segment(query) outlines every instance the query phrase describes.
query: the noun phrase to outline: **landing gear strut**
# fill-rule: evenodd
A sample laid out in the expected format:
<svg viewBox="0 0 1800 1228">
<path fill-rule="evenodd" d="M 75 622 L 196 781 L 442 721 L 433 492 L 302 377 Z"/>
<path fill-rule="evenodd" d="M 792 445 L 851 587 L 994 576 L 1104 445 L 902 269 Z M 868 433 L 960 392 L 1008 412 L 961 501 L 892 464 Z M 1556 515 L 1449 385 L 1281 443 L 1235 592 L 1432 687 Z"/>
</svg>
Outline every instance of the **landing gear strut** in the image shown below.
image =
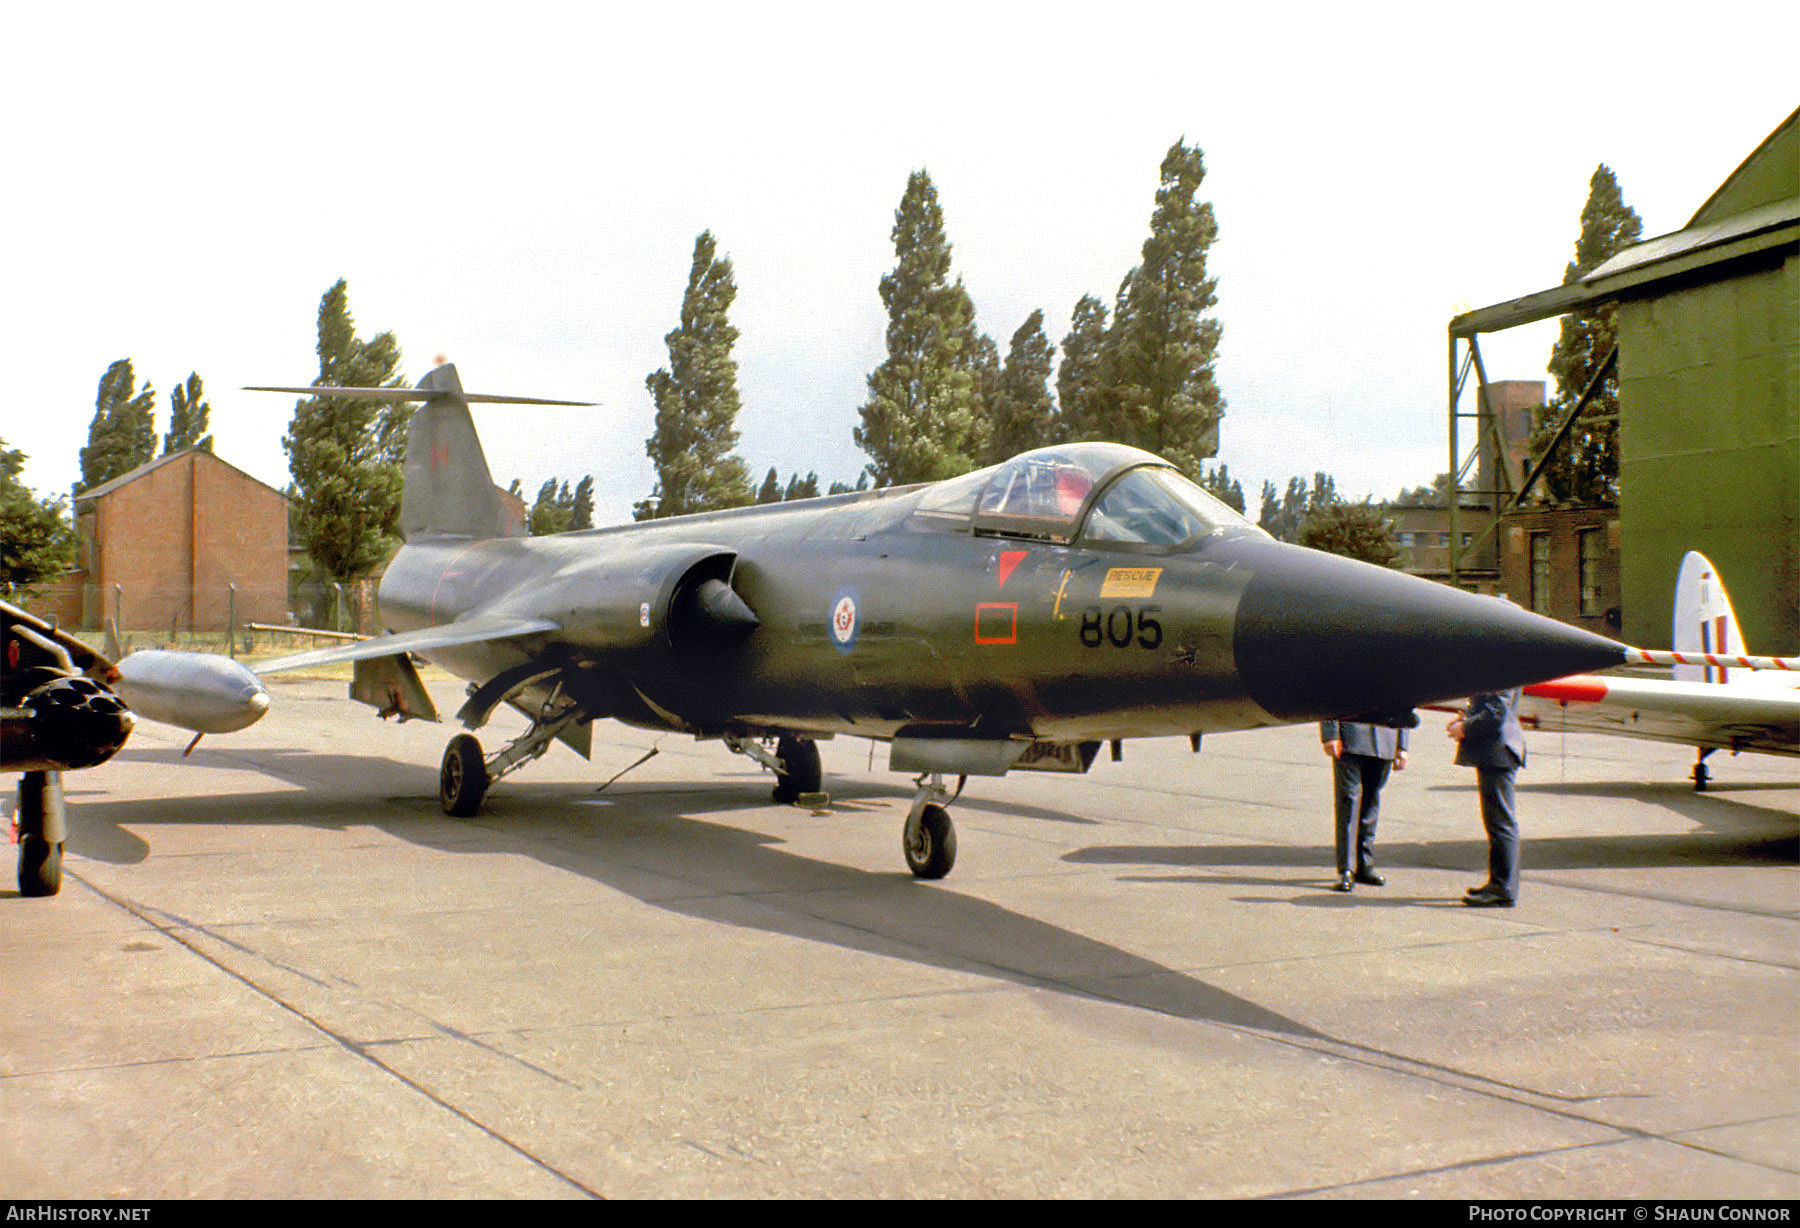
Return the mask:
<svg viewBox="0 0 1800 1228">
<path fill-rule="evenodd" d="M 1704 791 L 1710 779 L 1710 773 L 1705 761 L 1714 748 L 1701 748 L 1698 752 L 1692 773 L 1692 778 L 1695 791 Z"/>
<path fill-rule="evenodd" d="M 957 848 L 955 828 L 945 805 L 960 793 L 966 777 L 959 778 L 955 794 L 946 789 L 939 774 L 920 775 L 916 783 L 918 787 L 903 833 L 902 848 L 908 867 L 916 878 L 931 880 L 944 878 L 954 866 Z"/>
<path fill-rule="evenodd" d="M 445 813 L 454 817 L 470 817 L 476 813 L 489 787 L 511 772 L 545 753 L 550 742 L 583 715 L 579 709 L 570 708 L 548 719 L 538 719 L 522 734 L 492 756 L 484 757 L 479 741 L 471 734 L 458 734 L 447 746 L 440 772 L 439 789 L 440 804 Z"/>
</svg>

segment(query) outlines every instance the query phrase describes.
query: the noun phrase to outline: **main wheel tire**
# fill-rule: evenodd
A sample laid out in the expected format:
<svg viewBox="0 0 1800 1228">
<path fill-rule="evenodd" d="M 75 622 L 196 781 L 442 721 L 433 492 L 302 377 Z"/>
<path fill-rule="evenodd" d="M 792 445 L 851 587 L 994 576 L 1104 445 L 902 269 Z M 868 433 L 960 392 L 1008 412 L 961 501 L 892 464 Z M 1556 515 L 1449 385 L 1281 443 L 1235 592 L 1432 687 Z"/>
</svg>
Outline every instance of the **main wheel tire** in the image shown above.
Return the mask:
<svg viewBox="0 0 1800 1228">
<path fill-rule="evenodd" d="M 18 878 L 21 895 L 28 897 L 44 897 L 56 895 L 61 888 L 63 844 L 50 842 L 40 835 L 27 834 L 20 837 L 19 848 Z"/>
<path fill-rule="evenodd" d="M 777 780 L 772 796 L 775 801 L 784 804 L 792 804 L 801 794 L 818 792 L 822 784 L 822 767 L 817 743 L 813 740 L 795 737 L 780 737 L 777 742 L 775 754 L 788 770 L 777 773 Z"/>
<path fill-rule="evenodd" d="M 483 753 L 477 739 L 471 735 L 459 734 L 450 741 L 446 749 L 440 774 L 440 804 L 445 813 L 454 817 L 471 817 L 478 810 L 489 784 Z"/>
<path fill-rule="evenodd" d="M 944 878 L 954 866 L 957 851 L 954 825 L 946 809 L 936 804 L 928 804 L 923 809 L 916 831 L 911 830 L 911 824 L 903 837 L 903 849 L 908 866 L 914 876 L 921 879 L 934 880 Z"/>
</svg>

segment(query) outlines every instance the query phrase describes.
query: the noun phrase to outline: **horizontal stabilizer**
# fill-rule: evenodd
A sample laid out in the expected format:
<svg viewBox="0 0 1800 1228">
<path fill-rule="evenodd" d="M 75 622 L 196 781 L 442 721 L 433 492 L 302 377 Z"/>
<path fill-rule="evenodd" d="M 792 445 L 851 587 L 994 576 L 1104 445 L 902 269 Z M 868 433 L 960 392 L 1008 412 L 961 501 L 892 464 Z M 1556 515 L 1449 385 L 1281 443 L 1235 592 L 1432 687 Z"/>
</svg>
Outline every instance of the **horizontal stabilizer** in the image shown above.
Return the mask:
<svg viewBox="0 0 1800 1228">
<path fill-rule="evenodd" d="M 404 653 L 428 653 L 436 649 L 515 638 L 559 630 L 560 625 L 550 620 L 523 618 L 474 618 L 453 623 L 390 635 L 379 636 L 354 644 L 305 652 L 261 663 L 255 667 L 256 674 L 271 674 L 320 665 L 373 659 Z"/>
<path fill-rule="evenodd" d="M 440 390 L 430 388 L 384 387 L 372 388 L 316 385 L 312 386 L 246 386 L 244 390 L 298 395 L 343 400 L 360 400 L 393 403 L 426 401 L 442 394 Z M 597 404 L 592 402 L 537 398 L 507 395 L 458 392 L 455 398 L 467 403 L 587 407 Z"/>
</svg>

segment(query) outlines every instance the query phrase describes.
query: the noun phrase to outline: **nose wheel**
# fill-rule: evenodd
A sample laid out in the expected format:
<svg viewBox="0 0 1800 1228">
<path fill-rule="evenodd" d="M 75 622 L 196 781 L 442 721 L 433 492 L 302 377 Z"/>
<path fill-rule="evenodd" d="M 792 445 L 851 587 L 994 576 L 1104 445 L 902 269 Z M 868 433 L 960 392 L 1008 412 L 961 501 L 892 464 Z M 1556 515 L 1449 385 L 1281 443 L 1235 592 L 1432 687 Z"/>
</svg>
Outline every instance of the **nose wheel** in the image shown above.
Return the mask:
<svg viewBox="0 0 1800 1228">
<path fill-rule="evenodd" d="M 957 844 L 955 828 L 945 804 L 959 794 L 966 778 L 960 779 L 955 794 L 944 788 L 940 775 L 918 778 L 918 790 L 903 831 L 902 848 L 908 866 L 915 877 L 926 880 L 936 880 L 945 877 L 955 865 Z"/>
<path fill-rule="evenodd" d="M 909 868 L 916 878 L 928 880 L 942 879 L 953 869 L 956 855 L 956 835 L 954 825 L 947 810 L 939 805 L 927 804 L 921 810 L 917 820 L 909 820 L 903 836 L 903 851 Z"/>
</svg>

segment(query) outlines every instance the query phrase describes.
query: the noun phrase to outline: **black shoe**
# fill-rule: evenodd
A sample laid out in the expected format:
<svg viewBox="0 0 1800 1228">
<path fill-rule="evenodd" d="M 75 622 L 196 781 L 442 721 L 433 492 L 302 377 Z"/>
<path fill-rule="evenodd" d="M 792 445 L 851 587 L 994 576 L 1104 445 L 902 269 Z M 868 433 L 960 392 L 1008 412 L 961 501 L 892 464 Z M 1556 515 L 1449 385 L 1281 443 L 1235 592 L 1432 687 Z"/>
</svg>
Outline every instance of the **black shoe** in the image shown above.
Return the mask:
<svg viewBox="0 0 1800 1228">
<path fill-rule="evenodd" d="M 1354 882 L 1374 887 L 1380 887 L 1385 885 L 1385 878 L 1373 870 L 1358 872 L 1354 877 Z"/>
<path fill-rule="evenodd" d="M 1468 893 L 1463 900 L 1465 905 L 1473 907 L 1486 907 L 1509 908 L 1514 907 L 1514 900 L 1496 890 L 1485 890 Z"/>
<path fill-rule="evenodd" d="M 1467 888 L 1465 891 L 1465 896 L 1473 896 L 1481 894 L 1490 894 L 1497 893 L 1497 889 L 1493 883 L 1489 882 L 1485 882 L 1478 886 Z"/>
<path fill-rule="evenodd" d="M 1347 873 L 1339 874 L 1337 881 L 1332 885 L 1331 890 L 1346 893 L 1353 891 L 1353 876 Z"/>
</svg>

